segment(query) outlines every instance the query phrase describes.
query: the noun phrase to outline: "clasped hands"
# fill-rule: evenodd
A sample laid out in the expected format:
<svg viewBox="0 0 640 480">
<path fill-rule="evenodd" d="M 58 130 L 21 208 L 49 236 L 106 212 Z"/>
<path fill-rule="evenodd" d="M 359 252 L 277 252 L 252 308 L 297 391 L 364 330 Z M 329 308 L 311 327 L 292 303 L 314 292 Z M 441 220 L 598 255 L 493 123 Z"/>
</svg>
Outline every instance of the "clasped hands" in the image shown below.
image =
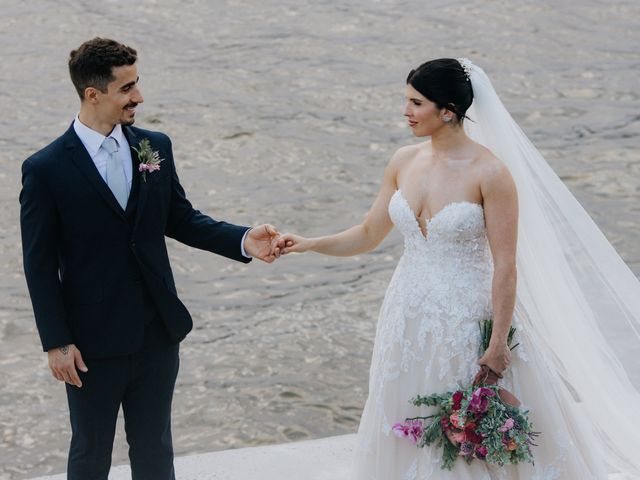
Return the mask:
<svg viewBox="0 0 640 480">
<path fill-rule="evenodd" d="M 271 263 L 284 254 L 291 253 L 301 253 L 306 251 L 310 248 L 309 239 L 293 234 L 280 234 L 274 226 L 267 224 L 263 224 L 250 230 L 246 236 L 244 246 L 246 253 L 267 263 Z"/>
<path fill-rule="evenodd" d="M 249 230 L 244 241 L 244 249 L 247 254 L 251 256 L 267 263 L 271 263 L 281 256 L 281 250 L 278 244 L 278 240 L 281 236 L 274 226 L 267 224 L 263 224 Z"/>
</svg>

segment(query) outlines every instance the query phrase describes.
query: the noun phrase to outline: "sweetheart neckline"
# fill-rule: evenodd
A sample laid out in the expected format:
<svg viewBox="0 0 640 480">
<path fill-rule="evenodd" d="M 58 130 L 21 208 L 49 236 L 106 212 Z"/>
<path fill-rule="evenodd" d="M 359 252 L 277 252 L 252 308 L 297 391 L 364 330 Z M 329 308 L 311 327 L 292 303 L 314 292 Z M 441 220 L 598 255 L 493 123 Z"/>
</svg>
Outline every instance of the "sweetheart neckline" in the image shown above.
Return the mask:
<svg viewBox="0 0 640 480">
<path fill-rule="evenodd" d="M 466 204 L 478 207 L 484 212 L 483 205 L 479 203 L 464 200 L 462 201 L 453 201 L 446 204 L 435 214 L 430 218 L 425 220 L 425 225 L 426 227 L 442 213 L 450 207 L 455 205 Z M 404 203 L 408 210 L 412 215 L 421 237 L 425 240 L 425 241 L 429 239 L 429 232 L 428 228 L 425 236 L 420 225 L 419 220 L 414 211 L 400 189 L 397 189 L 394 195 L 398 194 L 401 199 Z"/>
</svg>

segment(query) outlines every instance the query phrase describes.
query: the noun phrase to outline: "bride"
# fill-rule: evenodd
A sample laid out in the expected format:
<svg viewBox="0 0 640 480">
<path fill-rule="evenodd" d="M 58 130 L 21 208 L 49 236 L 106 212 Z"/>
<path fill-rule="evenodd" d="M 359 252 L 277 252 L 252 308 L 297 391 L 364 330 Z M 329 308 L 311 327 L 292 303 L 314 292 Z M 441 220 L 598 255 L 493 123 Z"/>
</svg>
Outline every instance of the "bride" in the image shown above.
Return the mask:
<svg viewBox="0 0 640 480">
<path fill-rule="evenodd" d="M 400 148 L 386 166 L 380 191 L 364 222 L 340 233 L 313 239 L 287 233 L 278 240 L 283 253 L 313 251 L 327 255 L 346 256 L 373 250 L 395 225 L 404 236 L 404 251 L 388 287 L 379 317 L 370 372 L 369 393 L 358 431 L 353 480 L 490 479 L 640 479 L 640 461 L 637 454 L 640 443 L 640 396 L 631 384 L 610 335 L 640 346 L 640 284 L 586 213 L 508 114 L 483 70 L 466 59 L 436 59 L 411 71 L 407 79 L 405 116 L 415 136 L 431 138 L 425 142 Z M 535 464 L 512 465 L 500 468 L 475 459 L 470 465 L 459 460 L 452 471 L 441 470 L 439 448 L 418 448 L 392 434 L 393 423 L 431 412 L 410 405 L 411 397 L 467 387 L 481 365 L 486 365 L 501 377 L 499 384 L 514 393 L 528 410 L 535 429 L 542 432 L 533 450 Z M 488 351 L 478 360 L 480 336 L 478 321 L 493 317 L 494 327 Z M 520 345 L 511 353 L 505 344 L 510 325 L 517 327 L 516 340 Z"/>
</svg>

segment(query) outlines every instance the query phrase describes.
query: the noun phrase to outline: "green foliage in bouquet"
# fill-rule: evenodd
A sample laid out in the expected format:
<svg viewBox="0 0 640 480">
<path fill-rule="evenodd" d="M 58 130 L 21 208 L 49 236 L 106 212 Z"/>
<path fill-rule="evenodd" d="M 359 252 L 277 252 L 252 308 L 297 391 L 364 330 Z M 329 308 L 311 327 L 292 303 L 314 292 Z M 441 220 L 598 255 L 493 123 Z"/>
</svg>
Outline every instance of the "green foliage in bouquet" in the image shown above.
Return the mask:
<svg viewBox="0 0 640 480">
<path fill-rule="evenodd" d="M 493 327 L 493 319 L 489 318 L 480 322 L 478 322 L 480 330 L 481 337 L 480 348 L 480 356 L 482 356 L 485 352 L 488 349 L 492 333 Z M 507 338 L 507 344 L 511 351 L 512 350 L 517 347 L 519 343 L 515 345 L 511 346 L 516 329 L 515 327 L 511 326 Z"/>
</svg>

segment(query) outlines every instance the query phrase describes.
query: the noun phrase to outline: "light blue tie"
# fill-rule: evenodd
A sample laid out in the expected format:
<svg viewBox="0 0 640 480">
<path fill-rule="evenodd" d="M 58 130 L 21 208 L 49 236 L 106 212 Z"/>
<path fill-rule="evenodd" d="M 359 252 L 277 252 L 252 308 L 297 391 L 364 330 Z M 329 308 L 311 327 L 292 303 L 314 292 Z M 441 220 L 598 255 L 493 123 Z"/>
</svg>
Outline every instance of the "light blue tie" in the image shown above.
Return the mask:
<svg viewBox="0 0 640 480">
<path fill-rule="evenodd" d="M 107 162 L 106 177 L 106 181 L 114 196 L 123 210 L 125 210 L 128 198 L 128 188 L 126 179 L 121 158 L 118 154 L 118 145 L 116 140 L 111 137 L 106 137 L 101 146 L 106 150 L 109 155 Z"/>
</svg>

